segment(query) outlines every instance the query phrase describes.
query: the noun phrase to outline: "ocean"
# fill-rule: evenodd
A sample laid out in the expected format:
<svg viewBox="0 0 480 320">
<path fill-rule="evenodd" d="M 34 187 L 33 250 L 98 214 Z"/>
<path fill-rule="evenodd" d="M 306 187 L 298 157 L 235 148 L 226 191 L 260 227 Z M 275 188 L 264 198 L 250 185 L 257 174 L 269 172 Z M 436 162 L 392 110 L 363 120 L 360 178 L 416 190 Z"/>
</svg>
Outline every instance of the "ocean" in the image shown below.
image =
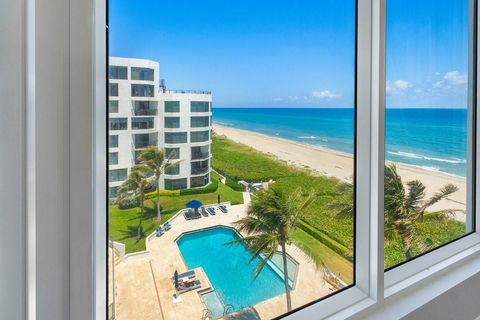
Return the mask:
<svg viewBox="0 0 480 320">
<path fill-rule="evenodd" d="M 392 161 L 415 166 L 434 171 L 438 171 L 454 175 L 466 176 L 467 159 L 467 110 L 463 109 L 386 109 L 386 159 Z M 350 108 L 239 108 L 213 108 L 213 122 L 223 126 L 252 131 L 297 142 L 319 146 L 348 153 L 353 153 L 354 147 L 354 110 Z"/>
</svg>

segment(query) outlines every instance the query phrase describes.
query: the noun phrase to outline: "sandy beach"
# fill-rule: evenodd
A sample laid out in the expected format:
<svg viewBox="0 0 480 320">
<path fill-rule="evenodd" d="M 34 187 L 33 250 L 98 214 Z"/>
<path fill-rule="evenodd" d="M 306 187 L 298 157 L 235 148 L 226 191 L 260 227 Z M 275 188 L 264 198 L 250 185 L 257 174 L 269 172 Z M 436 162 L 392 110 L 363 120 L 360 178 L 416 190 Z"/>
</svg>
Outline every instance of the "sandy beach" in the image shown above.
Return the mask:
<svg viewBox="0 0 480 320">
<path fill-rule="evenodd" d="M 262 152 L 272 155 L 279 159 L 287 162 L 292 165 L 304 168 L 308 168 L 317 174 L 335 177 L 344 181 L 352 182 L 353 172 L 353 159 L 351 155 L 344 153 L 316 146 L 298 143 L 283 139 L 272 137 L 249 131 L 220 126 L 216 124 L 214 126 L 214 132 L 221 136 L 223 135 L 236 142 L 242 143 Z M 446 184 L 450 183 L 456 185 L 459 189 L 455 194 L 431 207 L 431 210 L 452 209 L 465 210 L 466 206 L 466 179 L 462 177 L 450 175 L 440 172 L 431 171 L 411 166 L 401 164 L 397 164 L 397 169 L 404 182 L 416 179 L 420 180 L 426 187 L 427 196 L 431 196 Z M 455 218 L 465 222 L 465 213 L 458 213 Z"/>
</svg>

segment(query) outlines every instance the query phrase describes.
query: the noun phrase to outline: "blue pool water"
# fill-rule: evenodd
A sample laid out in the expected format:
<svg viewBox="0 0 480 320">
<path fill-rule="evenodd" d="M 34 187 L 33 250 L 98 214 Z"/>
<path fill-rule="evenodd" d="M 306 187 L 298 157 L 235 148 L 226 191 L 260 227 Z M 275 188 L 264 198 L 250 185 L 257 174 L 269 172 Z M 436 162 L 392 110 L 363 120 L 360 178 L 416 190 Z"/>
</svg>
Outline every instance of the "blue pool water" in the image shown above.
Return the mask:
<svg viewBox="0 0 480 320">
<path fill-rule="evenodd" d="M 465 176 L 466 172 L 467 142 L 467 109 L 461 109 L 432 108 L 426 109 L 400 109 L 386 108 L 386 159 L 392 161 L 416 166 L 435 171 L 440 171 L 451 174 Z M 350 108 L 312 108 L 308 109 L 296 108 L 213 108 L 213 121 L 218 124 L 235 128 L 252 131 L 298 142 L 320 146 L 352 154 L 354 143 L 354 110 Z"/>
<path fill-rule="evenodd" d="M 254 259 L 250 264 L 250 254 L 244 245 L 225 245 L 229 242 L 240 238 L 233 229 L 221 227 L 216 227 L 184 235 L 176 242 L 189 269 L 202 267 L 219 297 L 226 304 L 231 304 L 236 311 L 245 308 L 281 294 L 285 291 L 282 278 L 267 265 L 256 279 L 254 279 L 254 271 L 261 258 Z"/>
</svg>

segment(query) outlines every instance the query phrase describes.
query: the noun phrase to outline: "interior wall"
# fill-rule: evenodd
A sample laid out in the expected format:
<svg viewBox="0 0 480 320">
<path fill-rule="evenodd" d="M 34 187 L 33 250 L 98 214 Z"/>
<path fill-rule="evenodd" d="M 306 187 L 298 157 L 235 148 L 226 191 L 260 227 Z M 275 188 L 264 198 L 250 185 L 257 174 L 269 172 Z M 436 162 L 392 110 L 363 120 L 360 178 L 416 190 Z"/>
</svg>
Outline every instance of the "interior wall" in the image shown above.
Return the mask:
<svg viewBox="0 0 480 320">
<path fill-rule="evenodd" d="M 472 320 L 480 318 L 480 274 L 477 274 L 436 298 L 403 318 L 403 320 L 426 320 L 430 319 L 441 320 Z"/>
<path fill-rule="evenodd" d="M 25 292 L 25 216 L 24 197 L 25 189 L 23 165 L 24 161 L 24 117 L 25 113 L 24 40 L 24 2 L 17 0 L 1 0 L 0 5 L 0 201 L 1 205 L 0 214 L 0 319 L 21 319 L 25 318 L 26 297 Z"/>
</svg>

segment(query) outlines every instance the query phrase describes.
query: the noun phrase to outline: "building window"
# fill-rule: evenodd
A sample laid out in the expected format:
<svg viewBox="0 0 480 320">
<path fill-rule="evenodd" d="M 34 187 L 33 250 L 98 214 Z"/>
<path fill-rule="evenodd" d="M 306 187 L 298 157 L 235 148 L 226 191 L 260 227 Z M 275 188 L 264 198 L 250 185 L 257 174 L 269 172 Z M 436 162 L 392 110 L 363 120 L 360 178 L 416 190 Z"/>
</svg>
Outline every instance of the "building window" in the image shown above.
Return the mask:
<svg viewBox="0 0 480 320">
<path fill-rule="evenodd" d="M 112 97 L 118 97 L 118 84 L 116 83 L 109 83 L 109 96 Z"/>
<path fill-rule="evenodd" d="M 153 101 L 133 101 L 134 115 L 137 116 L 150 116 L 157 115 L 158 103 L 159 102 Z"/>
<path fill-rule="evenodd" d="M 165 133 L 165 143 L 175 144 L 182 143 L 186 143 L 187 141 L 187 134 L 186 132 L 170 133 L 166 132 L 168 133 Z"/>
<path fill-rule="evenodd" d="M 190 135 L 190 141 L 193 142 L 202 142 L 209 141 L 210 133 L 210 131 L 200 131 L 198 132 L 191 132 Z"/>
<path fill-rule="evenodd" d="M 180 173 L 180 165 L 177 164 L 177 165 L 170 167 L 166 168 L 165 170 L 165 174 L 170 175 L 179 175 Z"/>
<path fill-rule="evenodd" d="M 170 159 L 180 159 L 180 148 L 165 148 L 165 157 L 168 157 Z"/>
<path fill-rule="evenodd" d="M 109 187 L 109 198 L 112 199 L 117 197 L 118 195 L 118 187 Z"/>
<path fill-rule="evenodd" d="M 186 189 L 188 181 L 187 178 L 183 178 L 179 179 L 165 179 L 165 189 L 168 190 L 175 190 Z"/>
<path fill-rule="evenodd" d="M 126 130 L 128 129 L 128 125 L 127 118 L 110 118 L 109 121 L 109 129 L 112 130 Z"/>
<path fill-rule="evenodd" d="M 152 85 L 138 84 L 131 84 L 131 96 L 134 97 L 154 97 L 154 86 Z"/>
<path fill-rule="evenodd" d="M 209 157 L 210 155 L 210 148 L 207 144 L 206 146 L 203 146 L 191 147 L 191 159 L 193 160 L 204 159 Z"/>
<path fill-rule="evenodd" d="M 134 134 L 133 137 L 134 147 L 135 149 L 146 148 L 152 146 L 157 146 L 157 135 L 156 133 L 153 133 L 149 134 Z"/>
<path fill-rule="evenodd" d="M 131 80 L 139 80 L 150 81 L 154 81 L 154 69 L 138 67 L 131 67 Z"/>
<path fill-rule="evenodd" d="M 191 188 L 202 187 L 208 184 L 210 179 L 210 174 L 207 174 L 207 175 L 195 177 L 192 177 L 190 180 L 190 186 Z"/>
<path fill-rule="evenodd" d="M 199 101 L 192 101 L 191 104 L 191 112 L 209 112 L 209 107 L 210 103 L 209 102 Z"/>
<path fill-rule="evenodd" d="M 150 129 L 154 128 L 154 118 L 152 117 L 141 117 L 135 118 L 137 117 L 133 117 L 131 118 L 132 130 L 146 129 Z"/>
<path fill-rule="evenodd" d="M 109 79 L 124 80 L 128 79 L 127 72 L 127 67 L 125 66 L 118 66 L 110 65 L 109 68 Z"/>
<path fill-rule="evenodd" d="M 208 116 L 201 116 L 199 117 L 191 117 L 191 126 L 192 128 L 201 127 L 208 127 L 210 124 L 210 120 L 209 122 L 210 117 Z"/>
<path fill-rule="evenodd" d="M 115 169 L 109 170 L 109 182 L 120 182 L 125 180 L 127 176 L 128 173 L 128 169 L 126 168 L 122 168 L 124 169 Z"/>
<path fill-rule="evenodd" d="M 208 172 L 210 168 L 209 165 L 209 160 L 205 160 L 203 161 L 199 161 L 191 162 L 191 174 L 193 175 L 202 174 Z"/>
<path fill-rule="evenodd" d="M 118 163 L 118 152 L 109 152 L 109 165 L 117 165 Z"/>
<path fill-rule="evenodd" d="M 179 112 L 180 110 L 180 105 L 179 101 L 165 101 L 165 112 Z"/>
<path fill-rule="evenodd" d="M 109 103 L 109 113 L 118 113 L 119 111 L 119 101 L 117 100 L 110 100 Z"/>
<path fill-rule="evenodd" d="M 389 269 L 472 232 L 474 228 L 472 215 L 474 211 L 472 189 L 466 184 L 475 181 L 473 175 L 474 152 L 472 130 L 475 126 L 473 101 L 468 92 L 476 84 L 469 79 L 469 68 L 474 69 L 469 57 L 469 23 L 469 1 L 443 1 L 440 10 L 435 2 L 388 0 L 386 23 L 386 72 L 387 85 L 385 136 L 385 180 L 384 184 L 385 222 L 385 268 Z"/>
<path fill-rule="evenodd" d="M 109 148 L 117 148 L 118 146 L 118 135 L 109 135 Z"/>
<path fill-rule="evenodd" d="M 180 128 L 180 117 L 165 117 L 164 120 L 164 124 L 165 128 Z"/>
</svg>

